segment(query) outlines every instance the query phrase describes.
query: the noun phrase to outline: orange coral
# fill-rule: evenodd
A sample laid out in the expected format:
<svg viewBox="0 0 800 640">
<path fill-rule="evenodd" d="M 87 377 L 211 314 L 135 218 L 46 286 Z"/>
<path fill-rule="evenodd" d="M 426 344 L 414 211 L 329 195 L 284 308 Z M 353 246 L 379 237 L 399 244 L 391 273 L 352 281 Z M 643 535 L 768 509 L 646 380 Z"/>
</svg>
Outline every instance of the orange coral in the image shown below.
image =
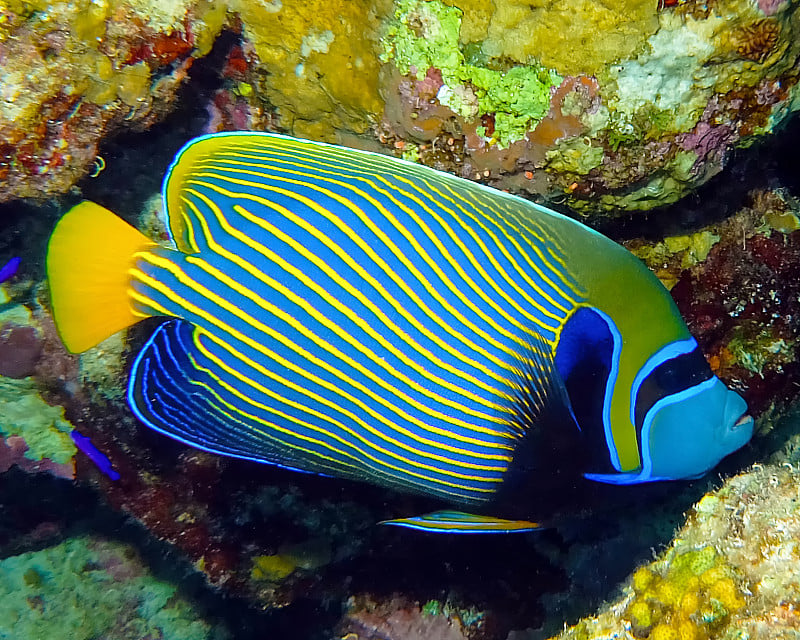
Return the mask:
<svg viewBox="0 0 800 640">
<path fill-rule="evenodd" d="M 737 29 L 734 35 L 734 40 L 737 44 L 736 50 L 740 56 L 757 62 L 762 62 L 768 57 L 779 40 L 781 27 L 777 20 L 770 18 L 765 18 L 751 23 Z"/>
</svg>

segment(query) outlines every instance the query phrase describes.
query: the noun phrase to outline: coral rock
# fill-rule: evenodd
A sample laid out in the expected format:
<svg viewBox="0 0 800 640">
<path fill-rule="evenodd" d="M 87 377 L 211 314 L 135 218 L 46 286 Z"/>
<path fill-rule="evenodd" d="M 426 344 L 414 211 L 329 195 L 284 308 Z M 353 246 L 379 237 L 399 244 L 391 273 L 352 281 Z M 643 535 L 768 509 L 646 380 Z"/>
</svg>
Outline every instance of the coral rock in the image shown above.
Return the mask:
<svg viewBox="0 0 800 640">
<path fill-rule="evenodd" d="M 755 640 L 796 637 L 800 631 L 800 617 L 797 612 L 800 601 L 798 541 L 800 537 L 800 515 L 797 504 L 797 493 L 800 482 L 795 444 L 787 448 L 796 452 L 777 464 L 759 466 L 731 479 L 720 489 L 703 497 L 695 506 L 686 524 L 677 534 L 670 548 L 655 563 L 636 570 L 625 589 L 626 595 L 621 601 L 608 606 L 595 617 L 585 619 L 558 636 L 559 640 L 589 640 L 612 637 L 629 640 L 647 637 L 651 640 L 675 638 L 748 638 Z M 796 411 L 789 419 L 796 425 L 799 416 Z"/>
<path fill-rule="evenodd" d="M 0 0 L 0 65 L 4 71 L 0 94 L 0 202 L 16 198 L 40 199 L 64 192 L 81 177 L 93 170 L 99 142 L 104 136 L 124 126 L 144 128 L 162 116 L 171 103 L 193 57 L 207 53 L 221 27 L 222 14 L 214 1 L 193 0 L 165 3 L 136 0 L 21 2 Z"/>
<path fill-rule="evenodd" d="M 674 202 L 720 171 L 732 149 L 774 132 L 798 104 L 798 61 L 800 57 L 800 14 L 797 2 L 693 1 L 654 3 L 629 0 L 623 10 L 610 11 L 597 2 L 541 4 L 508 0 L 486 3 L 469 0 L 402 0 L 385 22 L 382 44 L 385 66 L 381 88 L 386 104 L 380 139 L 406 153 L 409 145 L 418 146 L 422 162 L 511 191 L 558 198 L 587 215 L 618 210 L 645 210 Z M 442 83 L 435 97 L 423 101 L 417 84 L 433 70 L 441 71 Z M 454 138 L 461 153 L 422 153 L 430 148 L 442 149 Z M 533 86 L 524 79 L 536 74 L 542 86 Z M 501 100 L 486 98 L 493 95 L 507 96 Z"/>
<path fill-rule="evenodd" d="M 225 629 L 211 624 L 202 619 L 178 593 L 176 587 L 153 577 L 134 549 L 122 544 L 94 538 L 72 538 L 52 547 L 7 558 L 0 562 L 0 638 L 68 638 L 80 640 L 103 637 L 121 640 L 139 640 L 143 638 L 168 638 L 184 640 L 222 640 L 229 637 Z"/>
</svg>

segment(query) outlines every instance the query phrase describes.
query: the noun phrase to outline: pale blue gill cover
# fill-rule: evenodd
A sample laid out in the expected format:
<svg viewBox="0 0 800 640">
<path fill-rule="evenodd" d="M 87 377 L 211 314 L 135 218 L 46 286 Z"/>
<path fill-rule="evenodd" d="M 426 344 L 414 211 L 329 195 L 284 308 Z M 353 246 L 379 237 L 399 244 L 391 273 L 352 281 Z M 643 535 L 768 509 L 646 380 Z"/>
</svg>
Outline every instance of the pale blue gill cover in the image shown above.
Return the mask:
<svg viewBox="0 0 800 640">
<path fill-rule="evenodd" d="M 664 287 L 631 253 L 580 223 L 526 200 L 396 158 L 271 134 L 219 133 L 193 140 L 177 154 L 162 190 L 174 248 L 158 246 L 107 210 L 89 201 L 77 205 L 59 221 L 48 247 L 48 273 L 56 322 L 66 347 L 77 353 L 146 316 L 168 316 L 134 361 L 127 394 L 132 410 L 149 427 L 204 450 L 309 472 L 360 480 L 441 499 L 448 510 L 391 522 L 430 531 L 504 531 L 532 529 L 541 438 L 551 432 L 568 432 L 593 455 L 585 476 L 601 482 L 628 483 L 700 476 L 750 439 L 754 427 L 743 400 L 713 375 Z"/>
</svg>

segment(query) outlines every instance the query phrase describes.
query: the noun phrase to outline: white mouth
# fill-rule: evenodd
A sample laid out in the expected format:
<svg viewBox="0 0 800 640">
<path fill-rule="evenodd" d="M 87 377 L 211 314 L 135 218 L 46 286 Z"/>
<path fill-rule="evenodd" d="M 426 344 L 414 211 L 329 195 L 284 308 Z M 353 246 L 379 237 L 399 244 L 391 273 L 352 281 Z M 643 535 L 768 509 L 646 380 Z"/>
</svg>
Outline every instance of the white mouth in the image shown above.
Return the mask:
<svg viewBox="0 0 800 640">
<path fill-rule="evenodd" d="M 745 414 L 739 418 L 733 426 L 733 429 L 744 425 L 749 424 L 753 421 L 753 418 L 747 414 Z"/>
</svg>

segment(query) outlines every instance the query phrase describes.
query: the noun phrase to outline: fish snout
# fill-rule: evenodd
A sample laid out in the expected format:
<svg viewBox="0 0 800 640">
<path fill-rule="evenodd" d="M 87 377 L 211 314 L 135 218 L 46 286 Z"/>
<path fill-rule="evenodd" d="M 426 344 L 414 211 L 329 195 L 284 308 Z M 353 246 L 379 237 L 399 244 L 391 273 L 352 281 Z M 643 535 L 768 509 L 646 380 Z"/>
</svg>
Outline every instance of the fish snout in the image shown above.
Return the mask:
<svg viewBox="0 0 800 640">
<path fill-rule="evenodd" d="M 724 408 L 724 418 L 722 423 L 725 430 L 724 439 L 729 448 L 729 452 L 733 452 L 743 446 L 751 439 L 754 429 L 754 418 L 747 413 L 747 405 L 744 399 L 737 393 L 729 389 Z"/>
</svg>

